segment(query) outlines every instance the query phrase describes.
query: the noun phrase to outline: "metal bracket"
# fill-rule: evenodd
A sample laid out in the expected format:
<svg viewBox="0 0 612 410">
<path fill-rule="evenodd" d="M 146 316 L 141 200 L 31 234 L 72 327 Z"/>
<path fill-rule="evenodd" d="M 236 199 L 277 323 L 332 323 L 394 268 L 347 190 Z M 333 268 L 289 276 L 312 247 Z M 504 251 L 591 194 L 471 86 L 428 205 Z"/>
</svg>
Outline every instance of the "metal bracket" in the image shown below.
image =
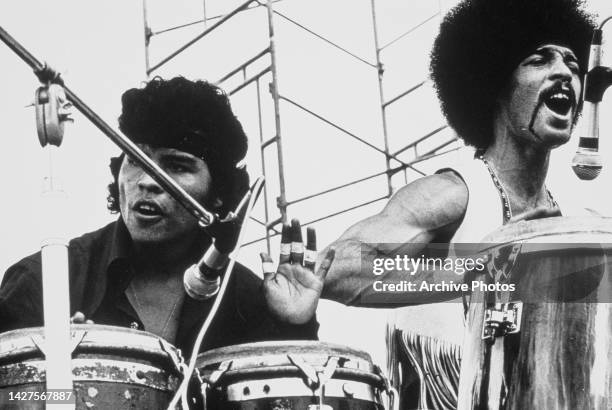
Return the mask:
<svg viewBox="0 0 612 410">
<path fill-rule="evenodd" d="M 316 371 L 314 367 L 307 363 L 302 357 L 298 355 L 288 354 L 287 356 L 291 363 L 297 367 L 302 373 L 306 379 L 306 383 L 309 388 L 314 388 L 318 383 L 318 376 Z"/>
<path fill-rule="evenodd" d="M 487 266 L 490 277 L 496 282 L 503 281 L 507 281 L 515 265 L 518 256 L 522 248 L 522 243 L 517 242 L 495 249 L 492 254 L 487 255 Z"/>
<path fill-rule="evenodd" d="M 174 349 L 170 343 L 161 338 L 158 338 L 158 341 L 162 350 L 166 353 L 171 360 L 175 366 L 176 370 L 183 374 L 185 369 L 185 363 L 183 359 L 181 349 Z"/>
<path fill-rule="evenodd" d="M 332 407 L 323 403 L 324 395 L 324 386 L 332 377 L 337 368 L 340 357 L 330 356 L 322 371 L 318 371 L 311 365 L 299 356 L 288 354 L 289 359 L 303 374 L 305 376 L 308 387 L 313 390 L 313 393 L 319 397 L 319 404 L 309 405 L 308 410 L 333 410 Z"/>
<path fill-rule="evenodd" d="M 388 377 L 378 365 L 374 365 L 374 371 L 381 379 L 383 383 L 383 389 L 387 396 L 389 406 L 389 410 L 400 410 L 400 399 L 398 391 L 392 386 Z"/>
<path fill-rule="evenodd" d="M 483 325 L 481 338 L 494 344 L 495 338 L 520 332 L 520 328 L 522 313 L 522 302 L 511 302 L 507 303 L 496 303 L 493 307 L 485 309 Z"/>
<path fill-rule="evenodd" d="M 233 363 L 233 360 L 226 361 L 222 361 L 217 370 L 212 371 L 208 377 L 204 377 L 203 380 L 207 382 L 211 387 L 214 387 L 222 376 L 230 369 Z"/>
</svg>

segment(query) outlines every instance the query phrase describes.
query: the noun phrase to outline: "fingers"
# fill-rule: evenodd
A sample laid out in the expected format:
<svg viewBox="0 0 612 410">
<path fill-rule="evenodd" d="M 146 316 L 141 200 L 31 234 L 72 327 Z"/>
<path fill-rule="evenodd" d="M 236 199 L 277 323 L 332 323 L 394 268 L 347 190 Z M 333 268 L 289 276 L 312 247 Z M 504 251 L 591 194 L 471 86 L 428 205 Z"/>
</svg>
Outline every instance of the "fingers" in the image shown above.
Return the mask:
<svg viewBox="0 0 612 410">
<path fill-rule="evenodd" d="M 70 322 L 73 324 L 81 324 L 85 323 L 85 316 L 82 312 L 78 311 L 71 317 Z"/>
<path fill-rule="evenodd" d="M 272 259 L 267 253 L 263 252 L 259 254 L 261 259 L 262 265 L 262 269 L 264 277 L 264 280 L 267 280 L 271 278 L 275 273 L 276 272 L 273 260 Z"/>
<path fill-rule="evenodd" d="M 291 228 L 289 224 L 283 223 L 281 240 L 280 251 L 279 263 L 281 264 L 290 262 L 291 242 Z"/>
<path fill-rule="evenodd" d="M 320 266 L 316 273 L 317 276 L 322 279 L 326 279 L 325 278 L 331 266 L 335 256 L 335 250 L 332 246 L 332 248 L 329 248 Z"/>
<path fill-rule="evenodd" d="M 314 273 L 317 256 L 316 233 L 315 229 L 311 227 L 306 228 L 307 236 L 306 250 L 304 248 L 301 225 L 298 219 L 292 219 L 291 225 L 283 223 L 281 241 L 280 264 L 286 263 L 303 265 Z"/>
<path fill-rule="evenodd" d="M 95 323 L 91 320 L 86 320 L 86 317 L 82 312 L 78 311 L 70 318 L 70 323 L 73 324 L 93 324 Z"/>
<path fill-rule="evenodd" d="M 299 220 L 295 219 L 292 219 L 291 224 L 291 250 L 290 255 L 291 263 L 302 264 L 304 257 L 304 248 L 302 236 L 301 226 Z"/>
<path fill-rule="evenodd" d="M 316 245 L 316 231 L 311 227 L 307 227 L 307 240 L 306 249 L 304 255 L 304 266 L 314 272 L 315 265 L 317 256 Z"/>
</svg>

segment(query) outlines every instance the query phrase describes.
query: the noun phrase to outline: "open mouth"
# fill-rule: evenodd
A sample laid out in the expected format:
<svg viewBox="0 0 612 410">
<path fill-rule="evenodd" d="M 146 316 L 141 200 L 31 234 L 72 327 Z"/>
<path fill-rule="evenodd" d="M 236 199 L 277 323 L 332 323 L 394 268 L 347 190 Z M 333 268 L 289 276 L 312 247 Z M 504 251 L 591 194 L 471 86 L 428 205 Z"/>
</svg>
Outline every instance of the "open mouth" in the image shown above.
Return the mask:
<svg viewBox="0 0 612 410">
<path fill-rule="evenodd" d="M 155 202 L 149 201 L 145 201 L 141 200 L 136 202 L 133 207 L 135 211 L 144 216 L 150 217 L 161 216 L 163 213 L 161 209 Z"/>
<path fill-rule="evenodd" d="M 575 100 L 573 93 L 570 88 L 567 88 L 563 86 L 556 86 L 546 93 L 544 100 L 545 106 L 555 113 L 561 116 L 567 116 L 571 111 L 574 108 Z"/>
</svg>

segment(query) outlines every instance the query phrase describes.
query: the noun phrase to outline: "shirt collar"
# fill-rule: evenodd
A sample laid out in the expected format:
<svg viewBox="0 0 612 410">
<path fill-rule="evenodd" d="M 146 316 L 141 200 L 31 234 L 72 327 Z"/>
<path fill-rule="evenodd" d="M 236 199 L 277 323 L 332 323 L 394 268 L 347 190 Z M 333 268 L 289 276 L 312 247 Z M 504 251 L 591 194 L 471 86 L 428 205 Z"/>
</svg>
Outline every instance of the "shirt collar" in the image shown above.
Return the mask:
<svg viewBox="0 0 612 410">
<path fill-rule="evenodd" d="M 123 220 L 121 217 L 119 217 L 112 233 L 109 255 L 107 260 L 106 271 L 110 272 L 112 267 L 118 264 L 127 263 L 131 244 L 131 238 Z"/>
<path fill-rule="evenodd" d="M 111 272 L 115 270 L 115 267 L 124 267 L 129 265 L 130 249 L 132 245 L 132 241 L 128 230 L 122 218 L 119 217 L 112 233 L 111 242 L 106 267 L 106 272 Z M 197 260 L 202 256 L 211 243 L 211 237 L 203 231 L 202 231 L 196 240 L 193 245 L 191 254 L 193 259 Z"/>
</svg>

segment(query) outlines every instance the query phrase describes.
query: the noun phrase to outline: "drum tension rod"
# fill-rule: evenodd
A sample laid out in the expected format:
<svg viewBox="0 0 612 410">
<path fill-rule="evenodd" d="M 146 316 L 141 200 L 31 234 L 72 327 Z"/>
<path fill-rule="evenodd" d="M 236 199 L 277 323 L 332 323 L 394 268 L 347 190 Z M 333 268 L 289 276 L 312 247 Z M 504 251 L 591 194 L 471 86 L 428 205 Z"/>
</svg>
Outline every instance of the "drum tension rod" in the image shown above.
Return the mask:
<svg viewBox="0 0 612 410">
<path fill-rule="evenodd" d="M 510 302 L 508 303 L 497 303 L 492 307 L 485 309 L 484 315 L 484 319 L 481 339 L 493 344 L 496 338 L 519 332 L 522 314 L 522 302 Z"/>
</svg>

